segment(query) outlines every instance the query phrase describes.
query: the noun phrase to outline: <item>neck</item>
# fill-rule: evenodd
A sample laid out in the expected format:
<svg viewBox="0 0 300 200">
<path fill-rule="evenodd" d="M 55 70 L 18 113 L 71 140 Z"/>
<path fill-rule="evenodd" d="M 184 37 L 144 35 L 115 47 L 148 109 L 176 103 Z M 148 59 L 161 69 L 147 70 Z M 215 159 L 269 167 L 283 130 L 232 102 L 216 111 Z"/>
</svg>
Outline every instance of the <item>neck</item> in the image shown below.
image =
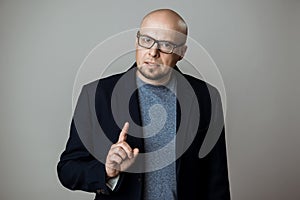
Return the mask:
<svg viewBox="0 0 300 200">
<path fill-rule="evenodd" d="M 161 78 L 156 80 L 150 79 L 147 78 L 142 75 L 139 71 L 138 69 L 136 72 L 136 76 L 141 79 L 144 83 L 157 86 L 162 85 L 167 85 L 171 78 L 171 74 L 172 74 L 171 72 L 169 73 L 165 76 Z"/>
</svg>

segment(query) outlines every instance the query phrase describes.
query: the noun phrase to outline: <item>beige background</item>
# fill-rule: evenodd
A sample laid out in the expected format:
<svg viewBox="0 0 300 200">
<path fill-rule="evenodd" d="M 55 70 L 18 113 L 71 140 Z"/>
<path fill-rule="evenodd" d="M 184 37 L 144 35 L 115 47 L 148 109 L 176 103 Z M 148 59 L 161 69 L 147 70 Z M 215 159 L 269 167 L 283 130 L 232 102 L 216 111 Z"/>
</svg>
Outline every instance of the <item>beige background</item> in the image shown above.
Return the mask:
<svg viewBox="0 0 300 200">
<path fill-rule="evenodd" d="M 293 200 L 300 199 L 300 158 L 299 153 L 300 147 L 300 91 L 299 87 L 300 27 L 300 0 L 253 0 L 243 1 L 239 0 L 219 1 L 214 0 L 174 1 L 64 1 L 25 1 L 1 0 L 0 5 L 0 93 L 0 200 L 21 200 L 92 199 L 93 195 L 78 191 L 73 192 L 62 187 L 57 178 L 56 165 L 68 137 L 68 131 L 72 110 L 72 91 L 77 71 L 83 60 L 94 47 L 106 38 L 125 30 L 136 28 L 144 14 L 155 8 L 166 7 L 175 9 L 185 18 L 190 28 L 190 36 L 200 43 L 208 51 L 219 68 L 224 81 L 227 97 L 227 132 L 228 154 L 232 195 L 232 200 L 277 200 L 286 199 Z"/>
</svg>

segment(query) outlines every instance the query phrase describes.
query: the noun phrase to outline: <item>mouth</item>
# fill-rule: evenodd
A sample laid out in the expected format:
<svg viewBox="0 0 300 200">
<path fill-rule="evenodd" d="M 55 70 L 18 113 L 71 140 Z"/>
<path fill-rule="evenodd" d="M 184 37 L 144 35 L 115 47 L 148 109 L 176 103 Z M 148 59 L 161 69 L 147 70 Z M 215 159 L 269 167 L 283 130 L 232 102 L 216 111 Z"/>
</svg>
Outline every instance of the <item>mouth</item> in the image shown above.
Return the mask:
<svg viewBox="0 0 300 200">
<path fill-rule="evenodd" d="M 150 62 L 146 61 L 145 63 L 144 61 L 144 65 L 146 65 L 148 67 L 153 68 L 160 67 L 160 64 L 154 62 Z"/>
</svg>

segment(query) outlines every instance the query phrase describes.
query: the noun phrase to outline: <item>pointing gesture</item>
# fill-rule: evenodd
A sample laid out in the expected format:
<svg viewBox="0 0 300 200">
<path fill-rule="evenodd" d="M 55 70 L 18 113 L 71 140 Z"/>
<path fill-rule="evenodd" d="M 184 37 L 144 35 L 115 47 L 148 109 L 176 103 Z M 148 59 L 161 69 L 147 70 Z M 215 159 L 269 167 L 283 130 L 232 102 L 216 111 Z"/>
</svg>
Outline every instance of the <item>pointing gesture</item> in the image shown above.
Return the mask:
<svg viewBox="0 0 300 200">
<path fill-rule="evenodd" d="M 127 135 L 129 128 L 129 124 L 130 123 L 126 122 L 123 127 L 119 136 L 118 143 L 121 142 L 126 141 Z"/>
<path fill-rule="evenodd" d="M 107 176 L 109 177 L 113 177 L 118 176 L 120 172 L 124 171 L 130 167 L 134 162 L 139 152 L 138 148 L 132 149 L 126 141 L 129 128 L 129 124 L 130 123 L 126 122 L 123 127 L 121 132 L 120 133 L 119 137 L 118 142 L 112 145 L 108 153 L 105 164 Z"/>
</svg>

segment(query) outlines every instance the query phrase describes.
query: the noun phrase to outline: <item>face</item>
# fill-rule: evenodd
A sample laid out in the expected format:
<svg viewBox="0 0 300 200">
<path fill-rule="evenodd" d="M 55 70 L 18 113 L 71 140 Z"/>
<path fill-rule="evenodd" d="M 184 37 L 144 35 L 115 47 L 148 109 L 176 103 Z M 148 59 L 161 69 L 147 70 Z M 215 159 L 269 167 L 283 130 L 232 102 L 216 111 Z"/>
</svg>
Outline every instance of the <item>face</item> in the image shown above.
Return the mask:
<svg viewBox="0 0 300 200">
<path fill-rule="evenodd" d="M 174 49 L 173 53 L 169 54 L 161 52 L 158 48 L 158 44 L 156 43 L 149 49 L 142 47 L 138 46 L 138 38 L 136 41 L 136 52 L 137 72 L 137 76 L 147 83 L 156 84 L 164 83 L 169 80 L 171 73 L 172 69 L 176 64 L 180 60 L 181 60 L 186 48 L 185 46 L 178 47 Z M 179 39 L 177 31 L 165 30 L 166 29 L 141 28 L 139 34 L 149 36 L 155 40 L 159 40 L 168 41 L 175 44 L 181 44 L 182 40 Z"/>
</svg>

